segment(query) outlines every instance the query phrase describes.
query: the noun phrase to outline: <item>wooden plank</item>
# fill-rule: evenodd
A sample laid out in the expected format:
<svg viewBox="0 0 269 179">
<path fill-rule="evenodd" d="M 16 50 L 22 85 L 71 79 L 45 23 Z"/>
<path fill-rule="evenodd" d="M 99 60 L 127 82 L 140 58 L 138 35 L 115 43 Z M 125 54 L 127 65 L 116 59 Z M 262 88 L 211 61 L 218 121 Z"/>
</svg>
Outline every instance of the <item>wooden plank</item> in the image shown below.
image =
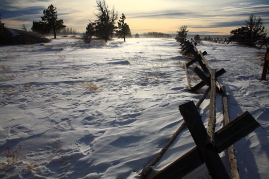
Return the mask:
<svg viewBox="0 0 269 179">
<path fill-rule="evenodd" d="M 206 84 L 206 85 L 210 86 L 210 78 L 204 74 L 204 72 L 197 67 L 196 66 L 193 70 L 197 75 L 199 78 L 203 80 Z"/>
<path fill-rule="evenodd" d="M 203 81 L 202 81 L 190 89 L 191 92 L 196 92 L 197 91 L 206 85 L 207 84 Z"/>
<path fill-rule="evenodd" d="M 229 176 L 217 152 L 217 150 L 216 152 L 212 146 L 212 148 L 208 148 L 206 143 L 208 136 L 200 115 L 197 110 L 193 102 L 192 101 L 179 106 L 179 109 L 183 118 L 186 123 L 188 128 L 199 151 L 205 163 L 212 178 L 217 179 L 229 179 Z"/>
<path fill-rule="evenodd" d="M 186 65 L 186 62 L 184 65 L 186 74 L 187 82 L 187 86 L 190 91 L 191 87 L 189 76 L 188 73 L 188 69 Z"/>
<path fill-rule="evenodd" d="M 193 56 L 194 54 L 194 56 L 197 60 L 198 53 L 194 50 L 194 46 L 191 46 L 193 47 L 189 49 L 189 54 L 190 52 Z"/>
<path fill-rule="evenodd" d="M 199 53 L 200 55 L 202 60 L 206 67 L 209 73 L 211 72 L 211 69 L 206 59 L 200 51 Z"/>
<path fill-rule="evenodd" d="M 186 67 L 188 67 L 197 61 L 198 60 L 194 59 L 190 61 L 186 64 Z"/>
<path fill-rule="evenodd" d="M 234 146 L 232 145 L 229 147 L 228 147 L 227 151 L 229 159 L 230 164 L 231 172 L 232 179 L 240 179 L 240 175 L 239 175 L 237 162 L 234 150 Z"/>
<path fill-rule="evenodd" d="M 206 65 L 203 63 L 202 59 L 203 55 L 199 54 L 197 54 L 197 57 L 196 57 L 199 64 L 205 73 L 209 73 L 210 72 Z"/>
<path fill-rule="evenodd" d="M 211 87 L 210 94 L 210 101 L 209 116 L 207 130 L 208 137 L 209 137 L 207 142 L 208 146 L 206 147 L 215 147 L 210 145 L 212 144 L 214 145 L 215 138 L 214 136 L 215 130 L 216 116 L 216 112 L 215 108 L 216 104 L 216 77 L 215 79 L 216 70 L 212 69 L 214 70 L 211 70 L 211 82 L 210 89 Z"/>
<path fill-rule="evenodd" d="M 247 135 L 261 125 L 259 125 L 259 124 L 247 110 L 246 112 L 245 112 L 233 120 L 228 123 L 228 124 L 221 129 L 215 133 L 215 143 L 217 151 L 220 152 L 224 150 L 230 146 L 234 143 Z"/>
<path fill-rule="evenodd" d="M 198 62 L 200 66 L 206 74 L 207 73 L 209 72 L 205 64 L 203 63 L 202 58 L 198 51 L 197 50 L 196 46 L 192 43 L 188 42 L 184 43 L 186 44 L 182 50 L 181 53 L 186 56 L 186 55 L 190 54 L 194 55 L 195 59 L 194 59 L 188 63 L 187 64 L 186 66 L 188 67 L 192 64 L 196 62 Z"/>
<path fill-rule="evenodd" d="M 196 107 L 192 101 L 189 102 L 181 105 L 179 107 L 180 112 L 183 117 L 184 121 L 185 121 L 190 132 L 192 136 L 194 141 L 198 147 L 198 149 L 200 145 L 202 148 L 205 144 L 207 138 L 207 134 L 200 115 L 197 110 Z"/>
<path fill-rule="evenodd" d="M 210 87 L 208 87 L 206 91 L 205 91 L 203 95 L 200 99 L 196 104 L 196 108 L 198 109 L 201 104 L 204 100 L 210 91 Z"/>
<path fill-rule="evenodd" d="M 185 176 L 185 175 L 189 173 L 194 169 L 198 167 L 204 163 L 203 159 L 201 158 L 198 150 L 197 147 L 192 148 L 192 149 L 177 160 L 172 163 L 156 174 L 150 179 L 170 179 L 181 178 Z"/>
<path fill-rule="evenodd" d="M 218 83 L 220 82 L 216 81 L 216 86 L 218 94 L 219 93 L 223 93 L 222 88 L 222 86 Z"/>
<path fill-rule="evenodd" d="M 230 120 L 229 117 L 228 101 L 226 90 L 225 86 L 222 86 L 223 92 L 222 96 L 223 106 L 223 120 L 224 126 L 228 124 Z"/>
<path fill-rule="evenodd" d="M 227 136 L 230 134 L 229 138 L 233 138 L 237 139 L 232 141 L 237 141 L 244 137 L 254 130 L 258 127 L 260 126 L 254 118 L 252 117 L 250 113 L 246 112 L 236 118 L 232 121 L 226 126 L 225 126 L 220 130 L 215 133 L 216 144 L 215 148 L 219 153 L 226 149 L 227 147 L 231 145 L 229 140 L 222 140 L 224 139 L 218 136 Z M 155 179 L 162 178 L 160 179 L 173 178 L 180 178 L 184 176 L 195 169 L 196 168 L 204 163 L 204 161 L 199 154 L 197 147 L 194 147 L 187 153 L 155 174 L 153 178 Z M 237 130 L 240 129 L 240 133 L 229 133 L 232 131 Z M 247 126 L 242 129 L 241 130 L 239 126 L 243 124 Z M 198 162 L 197 163 L 192 166 L 193 161 L 194 162 Z M 242 131 L 245 134 L 241 134 Z M 192 153 L 197 153 L 198 155 L 194 154 Z M 231 128 L 236 128 L 234 129 L 229 129 Z M 244 121 L 247 119 L 247 122 Z"/>
<path fill-rule="evenodd" d="M 144 168 L 140 174 L 140 178 L 143 179 L 147 177 L 150 173 L 152 170 L 152 166 L 153 166 L 158 162 L 169 147 L 174 141 L 179 134 L 181 132 L 188 127 L 187 126 L 184 120 L 183 122 L 177 130 L 171 137 L 168 141 L 164 146 L 162 150 L 158 153 L 152 161 Z M 210 88 L 208 88 L 203 95 L 195 105 L 197 109 L 199 108 L 201 104 L 204 100 L 206 96 L 207 96 L 210 90 Z M 184 165 L 183 169 L 185 172 L 189 170 L 186 169 L 194 167 L 195 163 L 191 163 L 191 166 Z M 203 163 L 197 162 L 201 165 Z M 173 171 L 169 172 L 172 173 L 172 172 Z M 188 155 L 187 157 L 189 157 Z M 189 160 L 188 158 L 187 160 Z M 177 175 L 179 175 L 178 173 Z M 168 176 L 167 174 L 166 176 Z"/>
<path fill-rule="evenodd" d="M 240 179 L 237 162 L 234 150 L 234 146 L 232 144 L 227 150 L 229 160 L 231 171 L 231 173 L 232 179 Z M 225 126 L 229 123 L 230 119 L 229 116 L 228 101 L 228 97 L 227 95 L 225 86 L 222 86 L 222 90 L 223 92 L 222 96 L 223 108 L 223 125 Z"/>
<path fill-rule="evenodd" d="M 199 64 L 201 68 L 202 68 L 205 73 L 209 73 L 209 72 L 205 64 L 203 63 L 201 55 L 200 55 L 198 50 L 197 49 L 197 48 L 194 43 L 189 43 L 192 45 L 192 49 L 190 50 L 190 54 L 191 52 L 194 56 L 196 60 Z"/>
<path fill-rule="evenodd" d="M 195 92 L 200 89 L 204 86 L 208 84 L 204 81 L 202 81 L 196 85 L 193 87 L 192 87 L 190 91 Z M 223 68 L 221 69 L 220 70 L 216 72 L 216 78 L 217 78 L 225 73 L 226 72 Z M 207 81 L 210 81 L 210 77 L 208 77 Z"/>
<path fill-rule="evenodd" d="M 267 50 L 265 54 L 264 61 L 263 70 L 261 80 L 266 80 L 266 75 L 268 71 L 269 61 L 268 62 L 267 57 L 269 53 L 269 48 L 267 48 Z"/>
<path fill-rule="evenodd" d="M 193 45 L 194 49 L 198 54 L 199 52 L 197 48 L 194 43 L 190 43 Z"/>
<path fill-rule="evenodd" d="M 142 171 L 140 174 L 140 179 L 141 179 L 147 178 L 148 174 L 149 176 L 152 170 L 152 166 L 153 166 L 158 162 L 169 147 L 174 141 L 180 132 L 184 130 L 187 127 L 185 122 L 183 120 L 183 123 L 181 125 L 168 141 L 162 149 L 154 158 Z M 186 157 L 193 157 L 192 154 L 189 156 Z M 170 169 L 173 170 L 175 169 Z"/>
</svg>

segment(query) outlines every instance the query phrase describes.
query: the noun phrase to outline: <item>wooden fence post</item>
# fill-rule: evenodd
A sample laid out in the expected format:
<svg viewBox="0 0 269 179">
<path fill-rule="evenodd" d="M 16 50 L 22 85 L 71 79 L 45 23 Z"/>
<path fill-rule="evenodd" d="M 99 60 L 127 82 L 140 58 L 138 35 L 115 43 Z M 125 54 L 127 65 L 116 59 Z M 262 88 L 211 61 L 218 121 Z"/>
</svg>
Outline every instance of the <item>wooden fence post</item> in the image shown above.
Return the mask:
<svg viewBox="0 0 269 179">
<path fill-rule="evenodd" d="M 204 86 L 207 85 L 209 86 L 210 84 L 210 77 L 208 77 L 204 74 L 202 70 L 201 70 L 197 67 L 195 67 L 193 71 L 202 79 L 202 81 L 190 89 L 190 91 L 195 92 L 200 89 Z M 221 69 L 220 70 L 216 72 L 216 78 L 220 76 L 226 72 L 223 68 Z M 218 91 L 222 91 L 219 89 L 219 85 L 216 81 L 216 85 L 218 86 Z"/>
<path fill-rule="evenodd" d="M 261 125 L 257 122 L 249 112 L 245 112 L 230 122 L 225 126 L 221 129 L 215 133 L 215 150 L 209 150 L 213 152 L 216 151 L 219 153 L 223 151 L 234 143 L 247 135 Z M 161 170 L 156 173 L 151 179 L 169 179 L 180 178 L 184 176 L 192 171 L 196 168 L 204 163 L 205 161 L 200 149 L 196 146 L 188 152 Z M 190 102 L 183 105 L 183 109 L 187 115 L 183 118 L 197 119 L 193 122 L 192 120 L 188 120 L 188 123 L 193 126 L 196 131 L 196 126 L 198 123 L 198 131 L 201 132 L 201 139 L 205 139 L 207 135 L 205 128 L 202 128 L 201 125 L 202 121 L 198 121 L 201 117 L 197 111 L 191 110 L 196 108 Z M 203 142 L 197 142 L 202 145 L 202 149 L 207 150 L 205 141 Z M 210 159 L 208 160 L 212 160 L 211 156 L 208 156 Z M 178 108 L 182 108 L 181 104 Z M 217 164 L 213 164 L 215 168 Z"/>
<path fill-rule="evenodd" d="M 216 80 L 215 78 L 216 70 L 212 70 L 211 73 L 211 78 L 210 89 L 211 87 L 210 94 L 210 100 L 209 117 L 208 122 L 207 133 L 209 137 L 208 140 L 207 145 L 214 145 L 210 147 L 214 147 L 215 136 L 214 135 L 215 131 L 216 115 L 215 107 L 216 105 Z"/>
<path fill-rule="evenodd" d="M 202 122 L 201 117 L 196 108 L 193 102 L 189 102 L 180 106 L 180 111 L 184 119 L 191 134 L 204 161 L 209 171 L 209 172 L 213 179 L 229 179 L 229 176 L 216 150 L 212 147 L 208 147 L 207 143 L 208 137 L 206 130 Z"/>
<path fill-rule="evenodd" d="M 151 173 L 152 169 L 151 167 L 153 167 L 161 158 L 165 152 L 176 138 L 180 132 L 187 128 L 185 121 L 183 121 L 183 122 L 179 128 L 177 130 L 171 137 L 160 151 L 150 163 L 144 168 L 140 174 L 140 179 L 145 179 Z M 190 165 L 192 166 L 187 166 L 185 162 L 181 163 L 183 164 L 181 165 L 185 167 L 183 168 L 185 172 L 192 169 L 197 167 L 202 164 L 201 161 L 199 162 L 194 162 Z M 201 104 L 204 100 L 208 94 L 210 90 L 210 87 L 208 87 L 208 88 L 203 95 L 195 105 L 197 109 L 199 108 Z M 190 160 L 188 158 L 188 154 L 185 155 L 187 156 L 186 160 Z M 198 155 L 196 150 L 196 154 L 195 154 L 195 150 L 193 155 Z M 183 175 L 184 177 L 184 173 L 182 173 Z M 192 158 L 191 156 L 190 158 Z"/>
<path fill-rule="evenodd" d="M 234 152 L 234 148 L 232 144 L 227 150 L 228 155 L 230 164 L 231 172 L 232 179 L 240 179 L 239 173 L 238 170 L 237 162 L 236 157 Z M 223 109 L 223 122 L 224 126 L 228 125 L 228 124 L 230 121 L 229 114 L 228 103 L 228 99 L 225 86 L 222 86 L 223 94 L 222 93 Z"/>
</svg>

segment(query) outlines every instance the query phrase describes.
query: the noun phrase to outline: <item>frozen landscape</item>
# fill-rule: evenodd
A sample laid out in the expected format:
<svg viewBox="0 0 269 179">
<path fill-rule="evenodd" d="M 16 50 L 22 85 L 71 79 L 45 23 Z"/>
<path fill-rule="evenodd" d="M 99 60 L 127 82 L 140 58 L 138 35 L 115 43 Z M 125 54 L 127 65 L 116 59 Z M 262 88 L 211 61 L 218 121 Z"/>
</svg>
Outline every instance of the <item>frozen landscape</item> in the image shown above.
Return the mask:
<svg viewBox="0 0 269 179">
<path fill-rule="evenodd" d="M 103 178 L 114 179 L 139 178 L 139 174 L 146 165 L 151 161 L 181 124 L 183 120 L 178 109 L 179 105 L 191 101 L 198 102 L 206 88 L 201 89 L 198 93 L 190 93 L 187 89 L 186 75 L 182 65 L 188 60 L 181 56 L 179 44 L 173 39 L 149 39 L 143 38 L 129 39 L 125 42 L 121 39 L 115 39 L 106 43 L 99 41 L 94 41 L 90 44 L 85 44 L 78 39 L 67 37 L 60 37 L 48 43 L 29 45 L 0 46 L 0 170 L 0 178 Z M 241 140 L 234 144 L 241 179 L 267 179 L 269 174 L 269 82 L 260 80 L 265 49 L 260 50 L 241 46 L 234 44 L 220 44 L 209 42 L 202 42 L 197 45 L 198 50 L 207 52 L 206 58 L 213 69 L 225 69 L 226 73 L 217 79 L 227 89 L 230 114 L 230 119 L 234 119 L 245 111 L 249 111 L 261 126 Z M 185 129 L 177 138 L 162 158 L 160 162 L 154 166 L 155 171 L 161 169 L 184 154 L 195 145 L 189 131 Z M 185 178 L 210 178 L 204 164 Z M 200 107 L 199 111 L 206 125 L 209 105 L 208 96 Z M 217 128 L 222 128 L 222 106 L 217 105 Z M 229 166 L 226 151 L 219 153 L 229 172 Z M 200 79 L 192 78 L 192 85 L 198 83 Z"/>
</svg>

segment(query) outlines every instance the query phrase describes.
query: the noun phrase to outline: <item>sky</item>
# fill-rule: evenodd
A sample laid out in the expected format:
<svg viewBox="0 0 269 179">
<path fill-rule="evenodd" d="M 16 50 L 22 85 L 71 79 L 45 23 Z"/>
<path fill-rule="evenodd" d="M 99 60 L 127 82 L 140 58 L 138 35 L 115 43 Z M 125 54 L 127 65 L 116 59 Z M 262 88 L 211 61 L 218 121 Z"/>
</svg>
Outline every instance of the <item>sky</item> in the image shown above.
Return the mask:
<svg viewBox="0 0 269 179">
<path fill-rule="evenodd" d="M 263 19 L 264 25 L 269 33 L 269 0 L 221 0 L 223 1 L 214 0 L 210 1 L 206 0 L 106 0 L 109 9 L 115 8 L 120 17 L 123 12 L 126 17 L 125 21 L 130 27 L 132 34 L 150 32 L 158 32 L 174 34 L 178 31 L 181 26 L 187 26 L 188 34 L 211 35 L 229 35 L 230 31 L 238 28 L 244 25 L 245 20 L 252 14 Z M 52 3 L 57 9 L 58 18 L 63 20 L 65 25 L 74 29 L 80 32 L 85 32 L 87 24 L 91 21 L 97 20 L 95 14 L 98 12 L 96 6 L 96 0 L 22 0 L 0 0 L 0 9 L 1 19 L 7 28 L 12 28 L 21 29 L 23 24 L 30 30 L 32 26 L 33 21 L 41 21 L 41 16 L 43 16 L 43 11 Z"/>
</svg>

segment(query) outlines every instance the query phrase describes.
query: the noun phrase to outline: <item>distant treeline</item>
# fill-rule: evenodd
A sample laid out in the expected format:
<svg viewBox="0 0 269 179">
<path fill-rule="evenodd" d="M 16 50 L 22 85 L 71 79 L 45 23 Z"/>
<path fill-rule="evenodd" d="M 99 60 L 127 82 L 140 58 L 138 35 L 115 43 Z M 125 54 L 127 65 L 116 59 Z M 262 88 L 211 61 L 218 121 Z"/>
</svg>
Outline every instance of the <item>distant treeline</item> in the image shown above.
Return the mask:
<svg viewBox="0 0 269 179">
<path fill-rule="evenodd" d="M 148 33 L 144 33 L 143 36 L 147 38 L 171 38 L 173 37 L 169 34 L 167 34 L 159 32 L 146 32 Z"/>
<path fill-rule="evenodd" d="M 62 29 L 57 33 L 65 35 L 77 35 L 78 34 L 77 30 L 76 30 L 71 27 L 70 28 L 66 27 Z"/>
</svg>

